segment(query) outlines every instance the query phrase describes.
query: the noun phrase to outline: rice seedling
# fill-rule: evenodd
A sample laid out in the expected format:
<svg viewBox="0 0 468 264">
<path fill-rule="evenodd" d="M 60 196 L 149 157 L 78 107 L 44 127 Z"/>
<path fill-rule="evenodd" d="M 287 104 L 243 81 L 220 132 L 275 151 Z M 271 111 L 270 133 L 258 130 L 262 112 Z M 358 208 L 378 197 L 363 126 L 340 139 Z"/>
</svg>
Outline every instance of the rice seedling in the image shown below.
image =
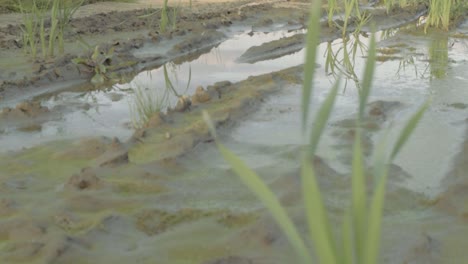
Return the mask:
<svg viewBox="0 0 468 264">
<path fill-rule="evenodd" d="M 351 203 L 343 218 L 341 242 L 337 242 L 333 235 L 328 215 L 315 174 L 314 165 L 311 161 L 315 154 L 333 107 L 340 83 L 338 78 L 316 114 L 314 124 L 309 135 L 307 135 L 309 130 L 306 125 L 310 115 L 309 105 L 313 91 L 314 69 L 318 42 L 320 10 L 321 1 L 314 1 L 311 8 L 311 14 L 309 20 L 307 37 L 306 60 L 304 66 L 304 76 L 301 107 L 302 123 L 302 134 L 307 147 L 302 153 L 301 164 L 302 194 L 309 233 L 309 237 L 315 248 L 315 254 L 320 263 L 332 264 L 337 263 L 377 263 L 379 252 L 381 224 L 386 182 L 388 173 L 388 166 L 394 159 L 408 139 L 426 109 L 427 104 L 423 105 L 408 122 L 400 134 L 388 157 L 382 149 L 378 150 L 373 166 L 376 183 L 371 198 L 367 193 L 364 157 L 361 140 L 361 132 L 358 128 L 354 140 L 351 179 Z M 263 203 L 287 237 L 294 249 L 300 262 L 310 264 L 314 259 L 306 243 L 286 211 L 273 192 L 252 169 L 236 155 L 224 146 L 217 138 L 215 128 L 205 111 L 204 117 L 222 155 L 242 181 Z M 369 50 L 368 57 L 359 91 L 359 102 L 357 120 L 357 128 L 364 117 L 365 110 L 372 83 L 376 55 L 374 34 L 372 33 Z"/>
<path fill-rule="evenodd" d="M 335 26 L 334 20 L 334 16 L 337 11 L 337 0 L 328 0 L 327 13 L 328 26 L 331 28 Z"/>
<path fill-rule="evenodd" d="M 350 1 L 345 0 L 344 3 L 344 17 L 343 19 L 344 23 L 341 29 L 342 29 L 342 36 L 345 36 L 347 33 L 348 24 L 352 14 L 353 8 L 353 3 Z"/>
<path fill-rule="evenodd" d="M 175 7 L 171 10 L 173 11 L 172 14 L 172 19 L 171 17 L 172 25 L 172 29 L 176 29 L 177 19 L 177 17 L 178 7 Z"/>
<path fill-rule="evenodd" d="M 57 30 L 59 22 L 59 2 L 58 0 L 54 0 L 52 4 L 52 7 L 50 13 L 50 31 L 49 36 L 48 55 L 53 58 L 54 54 L 55 40 L 56 38 Z"/>
<path fill-rule="evenodd" d="M 429 5 L 429 11 L 426 24 L 425 31 L 429 26 L 440 27 L 444 29 L 447 30 L 449 29 L 452 7 L 452 5 L 458 0 L 430 0 Z"/>
<path fill-rule="evenodd" d="M 84 0 L 80 0 L 82 1 L 58 1 L 60 2 L 59 7 L 59 11 L 58 36 L 57 34 L 58 40 L 58 45 L 59 53 L 62 54 L 64 53 L 64 35 L 68 25 L 71 20 L 71 19 L 80 6 L 82 6 L 84 2 Z"/>
<path fill-rule="evenodd" d="M 160 28 L 160 30 L 162 33 L 166 32 L 168 21 L 169 23 L 168 13 L 167 9 L 168 0 L 164 0 L 162 9 L 161 10 Z"/>
<path fill-rule="evenodd" d="M 43 58 L 54 57 L 55 49 L 58 41 L 59 50 L 60 54 L 64 52 L 64 33 L 69 22 L 73 14 L 83 2 L 83 0 L 78 2 L 56 0 L 38 1 L 34 0 L 30 3 L 30 7 L 26 9 L 26 6 L 22 0 L 18 0 L 18 8 L 23 16 L 23 38 L 24 46 L 29 48 L 32 57 L 36 59 L 37 49 L 37 44 L 39 41 Z M 46 19 L 50 19 L 49 28 L 45 29 Z M 49 32 L 48 37 L 46 34 L 47 30 Z"/>
<path fill-rule="evenodd" d="M 145 88 L 139 85 L 133 85 L 132 87 L 134 94 L 133 100 L 129 102 L 131 116 L 133 127 L 137 129 L 144 127 L 152 117 L 156 114 L 161 113 L 165 111 L 169 105 L 169 101 L 170 95 L 168 89 L 163 89 L 162 91 L 156 87 Z"/>
<path fill-rule="evenodd" d="M 35 59 L 37 54 L 37 42 L 36 35 L 38 30 L 42 30 L 40 36 L 41 44 L 44 36 L 43 31 L 44 26 L 43 17 L 41 24 L 38 18 L 42 17 L 42 8 L 37 5 L 35 1 L 32 2 L 32 6 L 27 9 L 22 1 L 18 1 L 17 6 L 22 15 L 23 22 L 23 26 L 21 27 L 23 35 L 23 44 L 25 49 L 29 49 L 32 58 Z"/>
<path fill-rule="evenodd" d="M 388 14 L 392 8 L 395 4 L 395 0 L 384 0 L 383 2 L 387 12 Z"/>
<path fill-rule="evenodd" d="M 344 9 L 343 24 L 344 25 L 340 26 L 342 31 L 342 37 L 346 36 L 348 29 L 349 24 L 354 15 L 356 16 L 354 17 L 357 21 L 357 27 L 360 28 L 365 24 L 367 23 L 370 17 L 364 13 L 361 12 L 359 6 L 359 2 L 356 0 L 344 0 Z"/>
</svg>

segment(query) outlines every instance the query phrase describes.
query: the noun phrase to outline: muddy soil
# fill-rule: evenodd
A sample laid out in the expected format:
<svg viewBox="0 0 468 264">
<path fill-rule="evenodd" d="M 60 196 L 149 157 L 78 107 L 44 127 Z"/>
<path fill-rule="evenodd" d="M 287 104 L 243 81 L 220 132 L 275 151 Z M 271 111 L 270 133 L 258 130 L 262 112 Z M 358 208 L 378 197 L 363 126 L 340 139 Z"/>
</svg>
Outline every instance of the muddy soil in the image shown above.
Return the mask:
<svg viewBox="0 0 468 264">
<path fill-rule="evenodd" d="M 299 94 L 303 73 L 300 65 L 234 82 L 222 81 L 203 86 L 196 84 L 193 93 L 177 96 L 175 104 L 166 111 L 155 114 L 129 138 L 121 140 L 112 135 L 50 142 L 22 150 L 0 154 L 0 260 L 6 263 L 202 263 L 294 263 L 296 259 L 285 238 L 258 200 L 243 186 L 219 156 L 208 128 L 201 116 L 203 110 L 208 112 L 222 139 L 232 149 L 240 150 L 278 196 L 302 231 L 306 231 L 301 204 L 298 156 L 303 145 L 294 141 L 281 145 L 275 141 L 264 144 L 257 143 L 254 131 L 240 141 L 235 138 L 238 126 L 250 120 L 258 121 L 280 118 L 297 111 L 297 104 L 283 106 L 273 102 L 276 97 Z M 230 37 L 236 28 L 249 28 L 250 33 L 303 29 L 307 20 L 307 1 L 236 1 L 204 4 L 195 2 L 195 7 L 178 6 L 176 27 L 162 33 L 159 29 L 160 9 L 128 7 L 126 11 L 90 12 L 92 5 L 71 21 L 66 38 L 66 53 L 51 59 L 32 59 L 24 54 L 20 25 L 14 23 L 0 27 L 0 106 L 4 107 L 0 114 L 0 136 L 12 129 L 28 132 L 41 130 L 43 123 L 59 118 L 64 112 L 90 106 L 83 105 L 54 108 L 41 105 L 36 99 L 51 96 L 80 87 L 86 91 L 101 90 L 120 82 L 124 83 L 141 71 L 155 69 L 170 61 L 191 61 Z M 433 198 L 407 188 L 406 184 L 413 176 L 400 165 L 391 164 L 385 212 L 382 263 L 438 263 L 450 256 L 460 263 L 467 259 L 461 245 L 468 233 L 467 221 L 465 164 L 467 145 L 465 140 L 440 193 Z M 337 168 L 349 168 L 356 120 L 343 115 L 329 124 L 331 147 L 339 152 L 334 161 L 316 156 L 313 160 L 326 203 L 331 212 L 331 222 L 338 224 L 349 197 L 350 173 Z M 376 135 L 410 107 L 397 100 L 374 100 L 369 104 L 364 125 L 364 145 L 366 157 L 371 157 Z M 304 43 L 303 32 L 248 48 L 237 60 L 249 63 L 266 61 L 302 50 Z M 382 26 L 393 24 L 399 26 L 419 18 L 426 11 L 423 6 L 388 14 L 375 8 L 374 19 Z M 380 55 L 402 55 L 411 48 L 398 47 L 389 41 L 381 44 Z M 322 42 L 335 40 L 339 35 L 324 24 Z M 92 55 L 95 49 L 102 65 L 108 70 L 96 79 L 97 60 Z M 375 180 L 368 167 L 369 193 Z M 464 103 L 454 103 L 453 108 L 465 110 Z M 268 115 L 254 116 L 259 112 Z M 116 94 L 117 102 L 122 95 Z M 269 160 L 261 159 L 268 154 Z"/>
</svg>

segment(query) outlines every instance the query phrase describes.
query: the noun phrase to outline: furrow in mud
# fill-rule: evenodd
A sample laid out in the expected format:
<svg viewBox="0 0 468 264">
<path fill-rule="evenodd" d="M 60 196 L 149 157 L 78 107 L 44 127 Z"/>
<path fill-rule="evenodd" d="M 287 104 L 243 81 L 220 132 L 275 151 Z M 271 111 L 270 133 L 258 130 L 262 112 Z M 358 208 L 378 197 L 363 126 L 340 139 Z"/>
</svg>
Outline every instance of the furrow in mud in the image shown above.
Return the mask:
<svg viewBox="0 0 468 264">
<path fill-rule="evenodd" d="M 273 59 L 297 52 L 304 48 L 305 42 L 305 34 L 299 34 L 273 41 L 249 48 L 246 52 L 239 57 L 237 61 L 241 63 L 254 63 L 260 61 Z M 410 10 L 406 10 L 403 12 L 397 12 L 396 15 L 388 15 L 379 9 L 370 9 L 366 10 L 370 13 L 370 24 L 375 24 L 376 30 L 381 31 L 392 29 L 396 29 L 406 24 L 416 21 L 422 16 L 427 13 L 427 8 L 424 6 L 420 6 Z M 323 21 L 320 38 L 320 42 L 329 42 L 342 37 L 341 29 L 337 26 L 336 28 L 329 28 L 327 24 Z M 355 30 L 356 26 L 351 23 L 348 27 L 347 34 L 351 33 Z M 362 32 L 370 32 L 372 28 L 364 28 Z M 342 23 L 338 18 L 335 22 L 336 24 Z"/>
</svg>

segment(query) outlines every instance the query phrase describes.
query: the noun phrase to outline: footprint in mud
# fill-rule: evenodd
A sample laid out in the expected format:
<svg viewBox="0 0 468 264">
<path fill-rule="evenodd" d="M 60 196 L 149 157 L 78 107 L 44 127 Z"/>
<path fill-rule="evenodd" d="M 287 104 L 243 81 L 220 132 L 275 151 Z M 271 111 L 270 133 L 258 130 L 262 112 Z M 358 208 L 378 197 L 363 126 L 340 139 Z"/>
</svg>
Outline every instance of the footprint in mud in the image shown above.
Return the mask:
<svg viewBox="0 0 468 264">
<path fill-rule="evenodd" d="M 71 176 L 67 183 L 65 185 L 65 189 L 84 190 L 94 190 L 99 189 L 103 187 L 103 182 L 96 175 L 92 170 L 91 168 L 83 168 L 79 174 L 75 174 Z"/>
</svg>

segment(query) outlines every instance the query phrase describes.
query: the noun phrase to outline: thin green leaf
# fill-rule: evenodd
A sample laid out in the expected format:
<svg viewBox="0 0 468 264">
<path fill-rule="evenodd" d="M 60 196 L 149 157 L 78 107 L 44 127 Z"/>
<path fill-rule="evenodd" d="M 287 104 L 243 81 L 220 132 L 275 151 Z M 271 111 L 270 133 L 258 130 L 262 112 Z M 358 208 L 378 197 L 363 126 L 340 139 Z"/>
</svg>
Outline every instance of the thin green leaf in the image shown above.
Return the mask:
<svg viewBox="0 0 468 264">
<path fill-rule="evenodd" d="M 422 105 L 418 111 L 411 117 L 401 132 L 390 156 L 390 161 L 393 161 L 396 156 L 399 152 L 410 136 L 422 117 L 429 105 L 429 102 L 426 102 L 426 103 Z"/>
<path fill-rule="evenodd" d="M 369 210 L 369 215 L 367 228 L 367 234 L 365 248 L 365 257 L 362 263 L 369 264 L 373 264 L 378 263 L 377 260 L 379 255 L 380 247 L 381 227 L 383 207 L 384 207 L 385 193 L 386 182 L 387 180 L 388 167 L 382 164 L 381 170 L 379 170 L 383 173 L 378 176 L 379 180 L 373 196 Z"/>
<path fill-rule="evenodd" d="M 317 47 L 319 43 L 320 28 L 320 24 L 321 8 L 322 0 L 315 0 L 311 6 L 310 12 L 310 16 L 308 24 L 308 29 L 306 47 L 306 55 L 304 67 L 304 78 L 302 96 L 302 120 L 303 134 L 305 134 L 306 128 L 306 124 L 308 119 L 309 111 L 309 104 L 311 99 L 312 91 L 312 86 L 315 73 L 315 65 L 316 59 Z"/>
<path fill-rule="evenodd" d="M 315 250 L 321 263 L 325 263 L 330 264 L 337 263 L 336 255 L 336 251 L 332 237 L 327 214 L 316 179 L 312 163 L 308 155 L 305 154 L 302 161 L 302 168 L 301 172 L 302 184 L 303 189 L 302 190 L 309 228 L 310 233 L 315 245 Z"/>
<path fill-rule="evenodd" d="M 345 264 L 352 264 L 354 263 L 353 258 L 354 260 L 353 251 L 352 230 L 352 225 L 351 214 L 349 210 L 350 209 L 346 210 L 345 214 L 343 218 L 342 229 L 342 252 L 341 256 L 340 263 Z"/>
<path fill-rule="evenodd" d="M 352 172 L 352 213 L 354 233 L 356 258 L 357 258 L 357 263 L 362 263 L 363 256 L 366 225 L 366 196 L 367 198 L 366 189 L 366 182 L 364 170 L 364 166 L 363 153 L 361 139 L 361 133 L 360 128 L 356 128 L 355 140 L 353 149 Z"/>
<path fill-rule="evenodd" d="M 365 108 L 372 84 L 373 77 L 374 73 L 376 57 L 376 46 L 375 33 L 372 33 L 371 36 L 368 54 L 367 62 L 365 68 L 362 84 L 360 92 L 359 119 L 362 120 L 364 116 Z"/>
<path fill-rule="evenodd" d="M 329 119 L 337 94 L 338 88 L 341 82 L 340 83 L 341 77 L 335 83 L 332 88 L 330 92 L 325 100 L 322 104 L 317 114 L 310 138 L 309 154 L 312 158 L 315 153 L 317 147 L 324 129 Z"/>
<path fill-rule="evenodd" d="M 364 263 L 371 264 L 375 264 L 379 255 L 380 246 L 382 214 L 384 205 L 385 188 L 388 170 L 388 166 L 386 163 L 386 134 L 384 138 L 380 141 L 375 150 L 374 163 L 373 161 L 374 183 L 374 192 L 368 213 L 367 228 L 368 226 L 365 243 L 365 250 Z"/>
<path fill-rule="evenodd" d="M 177 92 L 172 83 L 169 77 L 166 65 L 164 65 L 163 68 L 164 76 L 166 87 L 166 89 L 170 89 L 177 97 L 181 97 L 180 96 Z"/>
<path fill-rule="evenodd" d="M 303 263 L 308 264 L 312 263 L 312 258 L 304 242 L 292 221 L 287 214 L 286 210 L 282 206 L 274 194 L 254 171 L 249 168 L 242 160 L 223 145 L 217 141 L 217 146 L 225 160 L 229 163 L 235 172 L 241 179 L 244 184 L 259 198 L 273 216 L 275 220 L 285 234 Z"/>
</svg>

